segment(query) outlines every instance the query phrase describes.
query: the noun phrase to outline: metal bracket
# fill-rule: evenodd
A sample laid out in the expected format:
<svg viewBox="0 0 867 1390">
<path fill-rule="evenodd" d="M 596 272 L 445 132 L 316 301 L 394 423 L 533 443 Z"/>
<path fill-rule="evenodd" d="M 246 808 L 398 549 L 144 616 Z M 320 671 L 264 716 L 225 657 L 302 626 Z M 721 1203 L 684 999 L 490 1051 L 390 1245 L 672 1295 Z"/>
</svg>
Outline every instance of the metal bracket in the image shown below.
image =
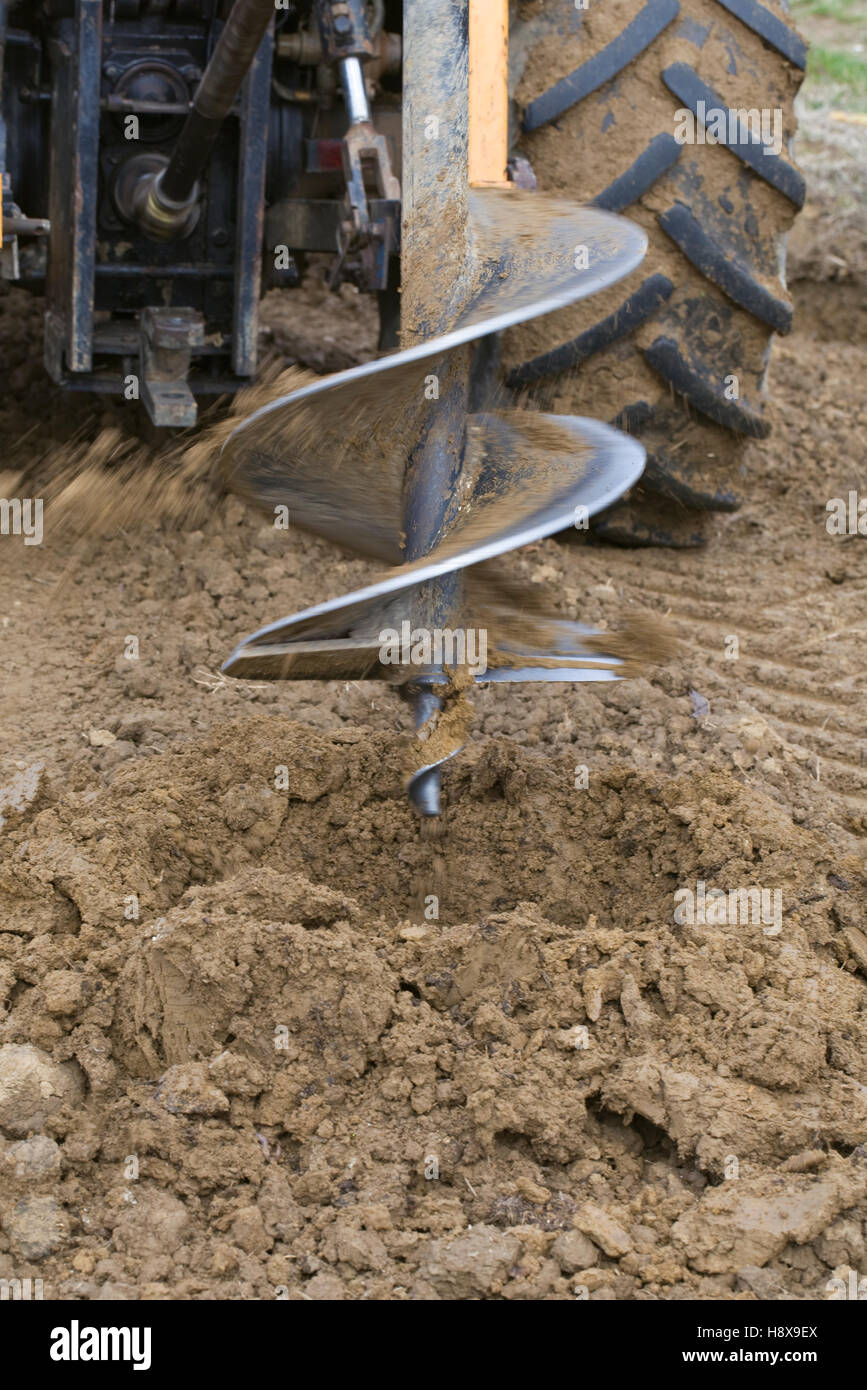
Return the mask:
<svg viewBox="0 0 867 1390">
<path fill-rule="evenodd" d="M 344 278 L 354 279 L 360 288 L 384 290 L 387 284 L 389 255 L 394 253 L 397 241 L 397 224 L 400 213 L 400 184 L 392 172 L 387 138 L 376 131 L 370 120 L 351 125 L 343 141 L 344 169 L 347 191 L 338 228 L 338 261 L 332 273 L 332 285 Z M 366 188 L 366 173 L 375 181 L 378 202 L 386 207 L 383 218 L 374 221 Z"/>
<path fill-rule="evenodd" d="M 265 242 L 267 246 L 285 245 L 294 251 L 332 253 L 340 250 L 340 222 L 345 213 L 337 200 L 292 198 L 273 203 L 267 211 L 265 221 Z M 373 225 L 388 223 L 392 254 L 399 254 L 400 216 L 400 203 L 391 201 L 371 198 L 368 204 Z"/>
<path fill-rule="evenodd" d="M 323 57 L 326 62 L 335 63 L 350 57 L 368 58 L 374 55 L 374 44 L 368 30 L 365 0 L 318 0 L 316 11 Z"/>
<path fill-rule="evenodd" d="M 100 76 L 102 45 L 103 8 L 101 0 L 77 0 L 74 21 L 51 44 L 54 73 L 54 95 L 51 114 L 50 237 L 46 286 L 46 311 L 62 328 L 61 367 L 72 373 L 92 372 L 100 118 Z M 46 366 L 52 370 L 46 346 Z M 58 369 L 57 355 L 54 351 L 54 369 Z"/>
<path fill-rule="evenodd" d="M 240 128 L 241 133 L 237 200 L 238 204 L 232 344 L 232 368 L 239 376 L 252 376 L 256 370 L 257 351 L 258 309 L 261 287 L 263 225 L 264 221 L 266 156 L 273 49 L 273 29 L 268 28 L 246 78 L 241 97 Z"/>
<path fill-rule="evenodd" d="M 338 230 L 338 258 L 328 281 L 333 290 L 344 280 L 350 280 L 363 289 L 384 291 L 388 286 L 389 260 L 397 241 L 393 229 L 396 219 L 387 214 L 381 222 L 373 222 L 368 203 L 368 186 L 374 197 L 398 205 L 401 195 L 399 181 L 393 173 L 388 142 L 373 126 L 362 60 L 372 57 L 376 48 L 368 31 L 365 0 L 317 0 L 316 11 L 324 60 L 338 64 L 349 126 L 343 140 L 343 164 L 346 187 Z"/>
<path fill-rule="evenodd" d="M 152 423 L 162 427 L 187 427 L 196 424 L 197 404 L 187 381 L 192 349 L 204 345 L 205 329 L 203 315 L 189 308 L 146 307 L 140 314 L 141 397 Z"/>
<path fill-rule="evenodd" d="M 0 236 L 0 278 L 12 281 L 20 279 L 20 269 L 17 232 L 13 229 L 14 219 L 20 212 L 13 200 L 9 173 L 2 172 L 2 222 L 2 236 Z"/>
</svg>

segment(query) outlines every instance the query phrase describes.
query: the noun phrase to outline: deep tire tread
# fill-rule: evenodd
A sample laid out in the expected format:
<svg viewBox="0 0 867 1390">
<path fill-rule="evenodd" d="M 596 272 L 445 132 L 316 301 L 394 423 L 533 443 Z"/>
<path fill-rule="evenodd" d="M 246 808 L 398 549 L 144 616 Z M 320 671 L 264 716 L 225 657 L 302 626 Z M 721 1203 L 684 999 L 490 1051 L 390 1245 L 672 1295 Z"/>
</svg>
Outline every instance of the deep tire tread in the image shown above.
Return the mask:
<svg viewBox="0 0 867 1390">
<path fill-rule="evenodd" d="M 508 386 L 537 388 L 542 400 L 554 392 L 591 400 L 596 377 L 619 427 L 645 437 L 649 464 L 637 497 L 594 523 L 595 531 L 627 544 L 701 544 L 688 519 L 699 511 L 734 511 L 740 504 L 741 449 L 746 438 L 765 438 L 771 427 L 762 410 L 770 335 L 792 330 L 792 309 L 780 273 L 785 231 L 806 196 L 803 177 L 797 167 L 772 151 L 742 122 L 722 150 L 681 144 L 670 124 L 677 106 L 727 110 L 729 105 L 698 73 L 720 74 L 718 85 L 726 94 L 726 71 L 734 74 L 731 106 L 788 109 L 805 64 L 806 46 L 793 27 L 760 0 L 712 0 L 718 20 L 687 0 L 650 0 L 621 32 L 559 82 L 535 95 L 547 78 L 545 65 L 524 101 L 524 130 L 531 133 L 524 149 L 532 162 L 539 140 L 541 176 L 557 141 L 593 141 L 613 129 L 621 173 L 591 199 L 593 206 L 625 215 L 633 205 L 651 236 L 650 274 L 630 297 L 579 335 L 510 368 Z M 701 55 L 709 34 L 728 58 L 714 65 Z M 558 0 L 547 0 L 553 19 L 547 33 L 576 33 L 556 20 Z M 740 380 L 740 400 L 727 400 L 723 384 L 732 374 Z M 652 98 L 653 124 L 642 97 L 650 82 L 664 99 Z M 626 405 L 616 386 L 632 379 L 638 388 Z M 669 241 L 661 264 L 652 264 L 654 244 Z M 578 368 L 576 388 L 557 378 Z M 684 44 L 691 45 L 697 58 L 682 62 Z M 644 363 L 671 391 L 651 383 Z M 667 539 L 666 507 L 672 520 Z"/>
<path fill-rule="evenodd" d="M 793 315 L 792 304 L 775 296 L 756 279 L 747 268 L 734 259 L 705 232 L 684 204 L 676 204 L 658 217 L 659 224 L 698 270 L 727 294 L 730 299 L 781 334 L 787 334 L 791 331 Z"/>
<path fill-rule="evenodd" d="M 661 336 L 645 349 L 644 355 L 649 364 L 670 384 L 674 391 L 681 395 L 697 410 L 715 422 L 737 433 L 756 438 L 765 438 L 770 432 L 770 425 L 762 416 L 735 400 L 729 400 L 719 390 L 709 373 L 705 373 L 687 361 L 675 339 Z"/>
<path fill-rule="evenodd" d="M 763 142 L 751 138 L 748 131 L 739 123 L 738 139 L 721 138 L 718 143 L 723 145 L 744 163 L 757 175 L 786 197 L 799 209 L 803 205 L 806 194 L 805 180 L 800 171 L 773 152 Z M 709 85 L 704 82 L 689 64 L 677 61 L 662 72 L 663 80 L 673 94 L 698 118 L 699 102 L 703 102 L 706 110 L 727 110 L 726 103 Z"/>
<path fill-rule="evenodd" d="M 556 119 L 571 107 L 611 80 L 642 53 L 680 12 L 679 0 L 649 0 L 630 24 L 607 46 L 528 105 L 523 113 L 523 129 L 528 132 Z"/>
<path fill-rule="evenodd" d="M 672 134 L 660 133 L 653 138 L 642 153 L 628 169 L 592 200 L 592 205 L 604 210 L 619 213 L 639 199 L 662 175 L 666 173 L 680 157 L 682 147 Z"/>
<path fill-rule="evenodd" d="M 717 0 L 723 7 L 802 71 L 806 70 L 807 56 L 807 45 L 798 33 L 756 0 Z"/>
<path fill-rule="evenodd" d="M 649 318 L 672 293 L 674 288 L 673 282 L 661 274 L 654 274 L 646 279 L 637 290 L 612 313 L 572 340 L 515 368 L 508 376 L 506 384 L 511 388 L 527 385 L 557 372 L 573 369 L 586 359 L 624 337 Z"/>
<path fill-rule="evenodd" d="M 733 490 L 722 488 L 709 489 L 705 486 L 696 486 L 690 476 L 690 470 L 681 466 L 676 460 L 668 458 L 663 451 L 648 452 L 642 486 L 648 491 L 697 511 L 733 512 L 738 510 L 742 500 Z"/>
</svg>

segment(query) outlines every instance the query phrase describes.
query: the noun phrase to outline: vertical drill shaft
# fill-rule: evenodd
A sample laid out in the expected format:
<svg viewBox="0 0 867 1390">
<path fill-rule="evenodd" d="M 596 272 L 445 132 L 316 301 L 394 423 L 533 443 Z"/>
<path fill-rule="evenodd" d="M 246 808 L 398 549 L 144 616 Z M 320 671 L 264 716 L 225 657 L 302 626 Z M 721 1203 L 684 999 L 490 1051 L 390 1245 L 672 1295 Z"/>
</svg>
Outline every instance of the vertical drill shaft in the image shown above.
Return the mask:
<svg viewBox="0 0 867 1390">
<path fill-rule="evenodd" d="M 463 301 L 469 188 L 467 138 L 468 52 L 465 0 L 408 0 L 404 12 L 403 198 L 401 336 L 404 348 L 449 330 Z M 458 353 L 456 362 L 432 364 L 425 383 L 431 402 L 428 427 L 409 464 L 404 505 L 407 559 L 425 554 L 442 534 L 447 506 L 459 468 L 467 394 L 467 353 Z M 460 577 L 451 576 L 422 585 L 411 615 L 414 626 L 430 628 L 451 626 L 460 607 Z M 410 796 L 420 813 L 430 815 L 439 813 L 439 770 L 435 767 L 412 780 Z M 420 681 L 416 702 L 416 724 L 421 726 L 435 709 L 435 696 Z"/>
</svg>

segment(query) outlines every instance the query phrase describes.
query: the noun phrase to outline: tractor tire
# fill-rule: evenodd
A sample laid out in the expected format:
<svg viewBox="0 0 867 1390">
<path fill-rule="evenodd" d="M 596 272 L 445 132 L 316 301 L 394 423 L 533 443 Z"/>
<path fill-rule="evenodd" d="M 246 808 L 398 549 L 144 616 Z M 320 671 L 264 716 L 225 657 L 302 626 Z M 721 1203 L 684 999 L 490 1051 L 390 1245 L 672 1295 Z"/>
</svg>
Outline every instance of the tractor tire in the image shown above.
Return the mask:
<svg viewBox="0 0 867 1390">
<path fill-rule="evenodd" d="M 569 0 L 519 0 L 512 20 L 510 85 L 517 128 L 516 153 L 529 160 L 539 188 L 624 214 L 646 229 L 650 249 L 642 266 L 607 292 L 509 332 L 502 345 L 505 379 L 517 398 L 543 409 L 603 418 L 642 438 L 648 463 L 640 486 L 596 522 L 596 533 L 623 544 L 697 545 L 707 539 L 706 513 L 737 510 L 745 487 L 743 452 L 746 441 L 770 433 L 765 381 L 773 334 L 790 332 L 793 311 L 785 287 L 785 236 L 806 196 L 803 177 L 792 161 L 793 101 L 803 76 L 807 47 L 776 0 L 592 0 L 584 10 Z M 703 122 L 684 114 L 717 110 L 742 111 L 740 125 L 726 119 L 725 142 L 709 143 Z M 744 123 L 750 109 L 767 113 L 763 141 L 780 151 L 766 153 Z"/>
</svg>

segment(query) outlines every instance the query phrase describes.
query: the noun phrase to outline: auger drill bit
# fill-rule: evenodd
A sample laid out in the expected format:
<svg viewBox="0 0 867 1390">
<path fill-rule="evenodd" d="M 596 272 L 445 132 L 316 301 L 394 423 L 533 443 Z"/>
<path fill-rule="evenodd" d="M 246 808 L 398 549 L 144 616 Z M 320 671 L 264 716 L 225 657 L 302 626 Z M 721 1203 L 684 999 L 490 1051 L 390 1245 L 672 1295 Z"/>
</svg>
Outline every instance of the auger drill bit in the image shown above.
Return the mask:
<svg viewBox="0 0 867 1390">
<path fill-rule="evenodd" d="M 645 455 L 638 442 L 595 420 L 512 409 L 480 409 L 472 346 L 501 331 L 606 288 L 638 266 L 647 248 L 644 233 L 624 218 L 507 186 L 506 165 L 504 53 L 506 4 L 471 5 L 468 46 L 465 0 L 409 0 L 404 17 L 402 349 L 386 357 L 310 383 L 254 412 L 235 429 L 223 451 L 231 487 L 268 510 L 285 504 L 293 524 L 392 567 L 372 583 L 262 628 L 242 641 L 222 670 L 239 678 L 388 680 L 412 694 L 420 740 L 409 782 L 410 801 L 423 816 L 440 813 L 440 769 L 463 745 L 461 730 L 436 737 L 437 716 L 456 688 L 450 661 L 434 653 L 382 661 L 384 633 L 466 635 L 478 620 L 493 621 L 496 647 L 490 667 L 468 672 L 474 681 L 617 680 L 621 661 L 604 650 L 604 636 L 571 621 L 516 621 L 464 583 L 467 568 L 590 518 L 620 497 L 641 475 Z"/>
</svg>

